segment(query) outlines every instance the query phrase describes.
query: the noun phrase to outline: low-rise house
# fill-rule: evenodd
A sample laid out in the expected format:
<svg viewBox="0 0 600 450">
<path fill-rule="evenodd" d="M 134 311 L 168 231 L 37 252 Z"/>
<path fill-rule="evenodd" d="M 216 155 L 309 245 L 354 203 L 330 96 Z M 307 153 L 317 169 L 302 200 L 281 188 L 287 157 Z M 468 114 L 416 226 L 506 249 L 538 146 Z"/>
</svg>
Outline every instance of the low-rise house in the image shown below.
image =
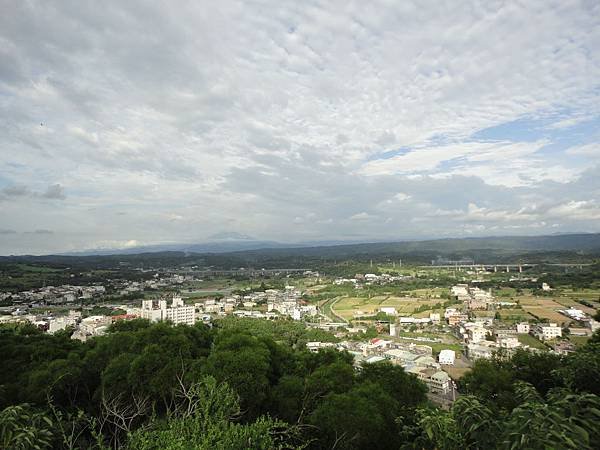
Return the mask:
<svg viewBox="0 0 600 450">
<path fill-rule="evenodd" d="M 519 323 L 516 325 L 516 329 L 517 333 L 522 334 L 528 334 L 530 331 L 530 324 L 527 322 L 521 322 L 523 323 Z"/>
<path fill-rule="evenodd" d="M 568 355 L 569 353 L 573 353 L 576 349 L 575 345 L 568 341 L 559 341 L 553 346 L 553 350 L 557 353 L 563 355 Z"/>
<path fill-rule="evenodd" d="M 498 338 L 497 341 L 499 347 L 502 348 L 509 349 L 513 349 L 517 348 L 521 346 L 521 344 L 517 338 L 513 336 L 508 336 L 506 337 Z"/>
<path fill-rule="evenodd" d="M 441 318 L 439 313 L 430 313 L 429 317 L 431 321 L 431 322 L 435 323 L 439 323 Z"/>
<path fill-rule="evenodd" d="M 455 313 L 447 317 L 448 323 L 450 326 L 454 326 L 459 324 L 468 320 L 468 316 L 467 314 L 459 313 Z"/>
<path fill-rule="evenodd" d="M 396 308 L 394 307 L 381 307 L 380 310 L 380 312 L 384 313 L 389 316 L 396 316 L 397 314 Z"/>
<path fill-rule="evenodd" d="M 569 333 L 574 336 L 588 336 L 592 334 L 588 328 L 578 327 L 569 327 Z"/>
<path fill-rule="evenodd" d="M 307 348 L 310 352 L 315 353 L 324 348 L 331 348 L 336 346 L 336 344 L 335 343 L 327 342 L 320 342 L 316 341 L 314 342 L 307 342 L 306 345 Z"/>
<path fill-rule="evenodd" d="M 364 363 L 369 364 L 377 363 L 379 362 L 386 361 L 386 358 L 381 356 L 375 355 L 370 357 L 369 357 L 364 360 Z"/>
<path fill-rule="evenodd" d="M 469 341 L 473 343 L 477 343 L 485 340 L 486 336 L 487 336 L 488 332 L 485 328 L 479 327 L 472 327 L 467 330 L 468 337 Z"/>
<path fill-rule="evenodd" d="M 495 342 L 487 341 L 483 341 L 479 343 L 469 343 L 466 348 L 467 352 L 467 355 L 471 360 L 482 359 L 480 358 L 489 359 L 492 357 L 493 353 L 498 350 L 497 344 Z"/>
<path fill-rule="evenodd" d="M 425 367 L 430 367 L 438 369 L 440 368 L 440 364 L 431 356 L 427 355 L 423 355 L 416 358 L 414 362 L 416 366 Z"/>
<path fill-rule="evenodd" d="M 406 350 L 398 349 L 390 349 L 384 353 L 384 356 L 391 361 L 403 366 L 411 366 L 415 364 L 415 360 L 419 357 L 419 355 Z"/>
<path fill-rule="evenodd" d="M 443 371 L 432 368 L 419 367 L 417 366 L 407 370 L 407 372 L 415 375 L 426 384 L 430 392 L 435 394 L 442 395 L 448 394 L 451 389 L 451 380 L 447 373 Z"/>
</svg>

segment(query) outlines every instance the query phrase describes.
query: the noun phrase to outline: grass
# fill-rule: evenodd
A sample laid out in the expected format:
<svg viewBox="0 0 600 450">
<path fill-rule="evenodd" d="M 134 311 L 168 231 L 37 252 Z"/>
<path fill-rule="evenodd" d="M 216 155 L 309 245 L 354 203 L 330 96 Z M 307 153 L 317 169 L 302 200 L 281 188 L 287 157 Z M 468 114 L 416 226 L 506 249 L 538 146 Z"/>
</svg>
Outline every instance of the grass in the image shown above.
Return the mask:
<svg viewBox="0 0 600 450">
<path fill-rule="evenodd" d="M 517 336 L 519 341 L 522 345 L 526 345 L 533 348 L 542 349 L 547 349 L 548 347 L 543 343 L 533 336 L 529 334 L 518 334 Z"/>
<path fill-rule="evenodd" d="M 431 347 L 435 355 L 439 354 L 440 351 L 446 349 L 454 350 L 457 354 L 462 353 L 463 347 L 459 344 L 436 343 L 419 341 L 407 339 L 403 339 L 399 342 L 408 343 L 413 343 L 419 345 L 425 345 Z"/>
<path fill-rule="evenodd" d="M 509 309 L 502 309 L 498 311 L 501 317 L 501 321 L 512 322 L 516 322 L 527 321 L 535 318 L 521 308 L 511 308 Z"/>
<path fill-rule="evenodd" d="M 23 272 L 38 273 L 56 272 L 60 272 L 63 270 L 61 269 L 57 269 L 46 267 L 39 266 L 35 266 L 24 264 L 17 264 L 17 267 L 23 271 Z"/>
<path fill-rule="evenodd" d="M 360 311 L 366 315 L 377 313 L 381 307 L 394 307 L 399 315 L 407 315 L 411 314 L 419 307 L 423 305 L 433 305 L 440 303 L 439 299 L 426 299 L 415 297 L 375 296 L 370 298 L 362 297 L 341 297 L 335 304 L 334 311 L 341 316 L 347 319 L 353 318 L 355 313 Z"/>
<path fill-rule="evenodd" d="M 570 335 L 568 338 L 572 343 L 579 347 L 585 345 L 590 338 L 589 336 L 574 336 Z"/>
</svg>

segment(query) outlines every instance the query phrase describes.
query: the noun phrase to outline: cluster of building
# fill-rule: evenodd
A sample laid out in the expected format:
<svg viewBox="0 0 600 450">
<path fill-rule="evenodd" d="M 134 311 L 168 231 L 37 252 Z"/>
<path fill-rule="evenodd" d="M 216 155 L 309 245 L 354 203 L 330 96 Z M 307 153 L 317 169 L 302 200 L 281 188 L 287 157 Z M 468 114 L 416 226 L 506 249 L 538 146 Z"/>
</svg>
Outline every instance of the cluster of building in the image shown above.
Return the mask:
<svg viewBox="0 0 600 450">
<path fill-rule="evenodd" d="M 81 311 L 69 310 L 66 315 L 56 316 L 49 314 L 32 314 L 4 316 L 0 316 L 0 323 L 14 322 L 19 323 L 28 322 L 34 325 L 43 331 L 52 334 L 62 330 L 69 329 L 73 330 L 70 338 L 85 341 L 91 337 L 103 335 L 111 324 L 115 321 L 125 319 L 131 319 L 138 316 L 132 315 L 121 315 L 115 316 L 95 315 L 84 317 Z"/>
<path fill-rule="evenodd" d="M 464 303 L 468 310 L 486 310 L 496 303 L 491 291 L 482 290 L 478 287 L 472 287 L 467 284 L 459 284 L 451 288 L 451 294 L 458 300 Z"/>
<path fill-rule="evenodd" d="M 386 274 L 386 273 L 380 275 L 369 273 L 365 274 L 357 274 L 352 278 L 337 278 L 332 282 L 336 285 L 348 284 L 352 284 L 356 287 L 359 287 L 363 285 L 380 284 L 386 284 L 401 281 L 413 278 L 411 276 L 395 275 Z"/>
<path fill-rule="evenodd" d="M 542 323 L 531 325 L 527 322 L 518 323 L 510 328 L 495 326 L 492 318 L 475 318 L 475 320 L 460 323 L 456 328 L 457 335 L 465 342 L 467 356 L 472 360 L 482 358 L 491 358 L 496 351 L 503 350 L 509 353 L 518 348 L 530 348 L 526 345 L 523 345 L 517 336 L 520 334 L 530 334 L 542 341 L 552 341 L 562 336 L 562 328 L 555 323 Z"/>
<path fill-rule="evenodd" d="M 105 286 L 101 285 L 78 286 L 70 285 L 62 285 L 60 286 L 46 286 L 38 289 L 26 290 L 15 293 L 5 292 L 7 293 L 0 293 L 0 301 L 6 300 L 10 300 L 15 304 L 22 304 L 26 303 L 31 304 L 52 304 L 73 303 L 77 301 L 91 299 L 103 295 L 106 291 Z"/>
<path fill-rule="evenodd" d="M 376 338 L 366 342 L 343 341 L 338 343 L 310 342 L 306 344 L 307 348 L 314 353 L 326 348 L 333 348 L 347 351 L 354 356 L 355 366 L 358 370 L 365 364 L 370 364 L 387 361 L 404 368 L 407 372 L 415 375 L 427 385 L 431 393 L 443 396 L 453 396 L 455 387 L 448 373 L 443 370 L 442 365 L 453 365 L 455 361 L 455 352 L 451 350 L 443 350 L 437 359 L 433 357 L 433 352 L 430 346 L 411 343 L 400 343 L 389 340 Z"/>
<path fill-rule="evenodd" d="M 201 314 L 214 314 L 221 315 L 232 314 L 238 316 L 257 318 L 265 318 L 270 319 L 279 316 L 289 316 L 295 320 L 299 320 L 316 316 L 318 313 L 316 305 L 309 305 L 301 298 L 303 293 L 293 286 L 286 286 L 283 290 L 269 289 L 262 291 L 254 292 L 242 295 L 231 295 L 221 299 L 210 298 L 194 304 L 196 310 Z"/>
<path fill-rule="evenodd" d="M 142 292 L 146 290 L 157 290 L 175 285 L 179 285 L 196 279 L 191 275 L 168 274 L 164 275 L 157 273 L 149 280 L 136 281 L 119 279 L 106 279 L 103 284 L 96 283 L 88 285 L 73 285 L 49 286 L 16 292 L 0 292 L 0 302 L 9 300 L 16 305 L 28 304 L 32 307 L 55 304 L 69 304 L 101 298 L 109 292 L 113 295 L 125 295 Z"/>
</svg>

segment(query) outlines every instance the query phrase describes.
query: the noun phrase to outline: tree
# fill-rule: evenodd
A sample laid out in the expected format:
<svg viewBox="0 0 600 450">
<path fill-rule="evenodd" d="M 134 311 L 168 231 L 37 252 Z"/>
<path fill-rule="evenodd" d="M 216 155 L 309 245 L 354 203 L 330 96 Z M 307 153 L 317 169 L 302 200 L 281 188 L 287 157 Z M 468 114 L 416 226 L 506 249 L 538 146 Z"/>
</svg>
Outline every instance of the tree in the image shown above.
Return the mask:
<svg viewBox="0 0 600 450">
<path fill-rule="evenodd" d="M 257 417 L 269 392 L 269 385 L 270 353 L 266 345 L 259 339 L 244 333 L 235 332 L 227 333 L 222 332 L 215 346 L 207 360 L 205 372 L 222 382 L 227 382 L 240 397 L 240 405 L 247 410 L 250 417 Z"/>
<path fill-rule="evenodd" d="M 600 396 L 600 342 L 588 342 L 587 344 L 576 351 L 567 358 L 563 367 L 558 371 L 562 376 L 566 385 L 571 389 L 582 392 L 589 392 Z"/>
<path fill-rule="evenodd" d="M 406 373 L 402 367 L 393 365 L 387 362 L 372 364 L 365 364 L 362 369 L 357 381 L 364 383 L 366 382 L 375 383 L 379 385 L 404 408 L 417 406 L 426 400 L 427 387 L 413 375 Z"/>
<path fill-rule="evenodd" d="M 479 359 L 474 364 L 472 370 L 461 379 L 460 383 L 467 393 L 474 395 L 497 408 L 512 409 L 515 405 L 513 385 L 515 378 L 514 374 L 509 365 L 499 360 L 491 360 Z"/>
<path fill-rule="evenodd" d="M 225 383 L 218 383 L 214 377 L 205 377 L 187 390 L 185 407 L 177 410 L 175 414 L 167 419 L 154 421 L 145 429 L 141 429 L 133 433 L 128 443 L 128 448 L 136 450 L 239 449 L 243 448 L 268 450 L 272 449 L 303 448 L 302 443 L 299 439 L 297 430 L 282 422 L 262 416 L 252 423 L 242 424 L 233 422 L 240 414 L 239 404 L 235 392 Z"/>
<path fill-rule="evenodd" d="M 356 449 L 371 448 L 372 444 L 377 443 L 378 448 L 392 448 L 397 447 L 398 442 L 391 438 L 396 432 L 393 417 L 390 418 L 389 413 L 396 410 L 397 406 L 392 398 L 384 392 L 382 388 L 374 384 L 357 387 L 346 393 L 333 393 L 326 396 L 309 418 L 308 422 L 317 428 L 319 437 L 317 448 L 338 449 Z"/>
<path fill-rule="evenodd" d="M 30 405 L 26 404 L 10 406 L 0 412 L 0 448 L 4 449 L 25 450 L 39 450 L 47 448 L 51 448 L 53 439 L 52 428 L 53 430 L 53 422 L 48 416 L 32 409 Z"/>
</svg>

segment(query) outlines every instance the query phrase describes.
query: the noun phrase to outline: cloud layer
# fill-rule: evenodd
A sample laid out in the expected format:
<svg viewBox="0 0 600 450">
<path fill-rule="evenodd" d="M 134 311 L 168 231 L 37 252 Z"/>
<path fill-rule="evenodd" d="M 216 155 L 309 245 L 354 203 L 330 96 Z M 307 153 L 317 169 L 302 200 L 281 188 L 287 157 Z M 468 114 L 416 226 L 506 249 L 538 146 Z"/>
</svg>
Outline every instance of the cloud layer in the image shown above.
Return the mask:
<svg viewBox="0 0 600 450">
<path fill-rule="evenodd" d="M 292 241 L 323 239 L 379 239 L 572 231 L 600 231 L 600 4 L 590 1 L 462 2 L 311 2 L 243 1 L 163 3 L 137 2 L 26 1 L 2 0 L 0 19 L 0 231 L 0 253 L 46 252 L 167 242 L 198 241 L 222 232 L 237 232 L 265 239 Z"/>
</svg>

